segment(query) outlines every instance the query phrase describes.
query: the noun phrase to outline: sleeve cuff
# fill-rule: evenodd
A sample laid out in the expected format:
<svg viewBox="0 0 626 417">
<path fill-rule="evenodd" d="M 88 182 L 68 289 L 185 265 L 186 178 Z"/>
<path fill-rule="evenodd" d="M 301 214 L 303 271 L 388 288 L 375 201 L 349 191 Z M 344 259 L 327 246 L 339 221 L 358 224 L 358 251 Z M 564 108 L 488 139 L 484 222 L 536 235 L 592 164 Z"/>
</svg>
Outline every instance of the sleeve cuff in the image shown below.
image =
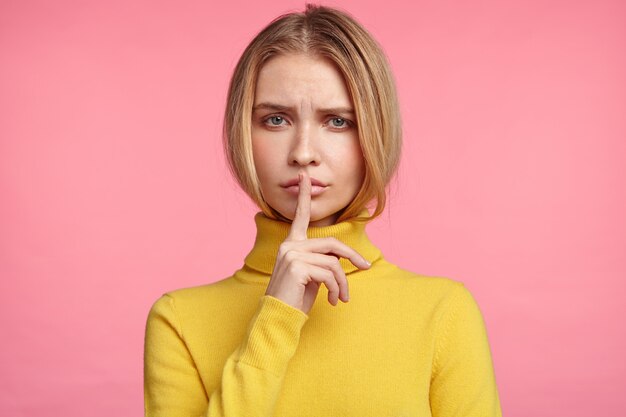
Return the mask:
<svg viewBox="0 0 626 417">
<path fill-rule="evenodd" d="M 284 374 L 288 364 L 295 352 L 299 343 L 301 330 L 308 319 L 308 315 L 297 309 L 270 295 L 265 295 L 260 298 L 258 310 L 248 326 L 246 341 L 242 344 L 238 361 L 258 368 L 268 370 L 279 375 Z"/>
</svg>

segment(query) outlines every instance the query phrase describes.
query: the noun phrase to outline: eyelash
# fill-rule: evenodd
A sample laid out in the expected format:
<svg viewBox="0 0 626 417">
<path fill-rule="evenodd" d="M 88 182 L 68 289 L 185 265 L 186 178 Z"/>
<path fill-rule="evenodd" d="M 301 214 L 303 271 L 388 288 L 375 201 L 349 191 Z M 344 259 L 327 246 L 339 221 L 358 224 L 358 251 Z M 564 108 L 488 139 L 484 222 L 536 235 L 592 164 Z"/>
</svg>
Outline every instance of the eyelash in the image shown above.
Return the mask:
<svg viewBox="0 0 626 417">
<path fill-rule="evenodd" d="M 331 126 L 334 128 L 340 130 L 347 130 L 348 128 L 353 126 L 353 122 L 350 120 L 345 118 L 339 117 L 333 117 L 329 119 L 330 121 L 335 120 L 342 120 L 345 122 L 344 126 Z M 272 128 L 280 127 L 282 125 L 275 125 L 269 124 L 269 120 L 273 118 L 281 118 L 282 120 L 286 120 L 286 118 L 280 115 L 271 115 L 262 119 L 263 125 L 264 124 L 269 127 Z"/>
</svg>

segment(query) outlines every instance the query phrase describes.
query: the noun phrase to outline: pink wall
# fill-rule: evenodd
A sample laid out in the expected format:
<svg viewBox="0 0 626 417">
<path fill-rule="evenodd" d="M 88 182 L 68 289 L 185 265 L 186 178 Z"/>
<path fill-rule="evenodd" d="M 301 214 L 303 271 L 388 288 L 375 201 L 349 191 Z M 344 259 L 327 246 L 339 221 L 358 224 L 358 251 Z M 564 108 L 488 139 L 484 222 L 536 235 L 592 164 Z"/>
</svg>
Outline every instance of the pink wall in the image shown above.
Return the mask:
<svg viewBox="0 0 626 417">
<path fill-rule="evenodd" d="M 229 75 L 241 51 L 257 30 L 280 13 L 304 7 L 301 1 L 273 1 L 253 6 L 247 1 L 210 2 L 120 1 L 2 1 L 0 9 L 0 323 L 3 330 L 0 360 L 0 416 L 129 416 L 142 414 L 142 356 L 144 324 L 150 304 L 164 291 L 216 281 L 238 269 L 254 238 L 254 207 L 227 176 L 220 148 L 220 124 Z M 325 3 L 345 8 L 369 28 L 385 47 L 395 71 L 401 99 L 406 141 L 401 167 L 387 214 L 367 229 L 388 259 L 415 272 L 449 277 L 465 282 L 480 304 L 487 323 L 504 413 L 509 417 L 544 416 L 620 416 L 626 414 L 626 339 L 623 325 L 626 272 L 626 6 L 622 1 L 417 1 L 388 0 L 383 3 L 355 1 Z"/>
</svg>

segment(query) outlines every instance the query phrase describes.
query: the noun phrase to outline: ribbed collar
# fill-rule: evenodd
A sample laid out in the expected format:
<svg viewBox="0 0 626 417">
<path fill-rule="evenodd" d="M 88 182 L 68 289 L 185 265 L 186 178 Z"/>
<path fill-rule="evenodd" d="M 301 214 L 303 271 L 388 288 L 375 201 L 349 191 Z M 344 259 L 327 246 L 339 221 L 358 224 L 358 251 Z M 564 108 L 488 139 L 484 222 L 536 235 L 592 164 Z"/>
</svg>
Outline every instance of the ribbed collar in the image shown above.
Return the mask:
<svg viewBox="0 0 626 417">
<path fill-rule="evenodd" d="M 288 236 L 291 224 L 281 221 L 268 218 L 261 212 L 257 212 L 254 218 L 257 230 L 255 242 L 253 247 L 244 260 L 245 265 L 259 272 L 270 275 L 273 271 L 279 246 Z M 313 238 L 334 237 L 341 241 L 358 252 L 368 261 L 372 263 L 382 258 L 382 253 L 369 239 L 365 231 L 365 224 L 348 220 L 333 225 L 320 227 L 308 227 L 307 232 L 307 238 Z M 359 269 L 347 259 L 340 258 L 339 261 L 346 275 Z M 370 217 L 369 211 L 365 208 L 357 215 L 361 217 Z"/>
</svg>

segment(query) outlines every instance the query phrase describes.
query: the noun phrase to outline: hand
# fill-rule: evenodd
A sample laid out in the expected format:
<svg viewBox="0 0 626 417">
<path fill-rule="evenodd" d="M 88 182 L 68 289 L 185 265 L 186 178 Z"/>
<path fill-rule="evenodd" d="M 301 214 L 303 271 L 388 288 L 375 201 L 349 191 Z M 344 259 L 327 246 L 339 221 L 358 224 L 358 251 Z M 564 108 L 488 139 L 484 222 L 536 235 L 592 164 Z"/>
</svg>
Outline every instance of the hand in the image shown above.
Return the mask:
<svg viewBox="0 0 626 417">
<path fill-rule="evenodd" d="M 349 301 L 348 283 L 344 272 L 339 262 L 339 257 L 347 258 L 356 266 L 361 269 L 368 269 L 371 265 L 356 251 L 335 238 L 322 238 L 308 239 L 306 233 L 310 220 L 311 198 L 311 185 L 310 178 L 306 172 L 300 170 L 299 177 L 299 193 L 295 213 L 288 236 L 279 247 L 276 262 L 265 294 L 270 295 L 308 314 L 317 296 L 320 286 L 323 282 L 328 289 L 328 300 L 333 306 L 337 305 L 339 298 L 345 303 Z"/>
</svg>

